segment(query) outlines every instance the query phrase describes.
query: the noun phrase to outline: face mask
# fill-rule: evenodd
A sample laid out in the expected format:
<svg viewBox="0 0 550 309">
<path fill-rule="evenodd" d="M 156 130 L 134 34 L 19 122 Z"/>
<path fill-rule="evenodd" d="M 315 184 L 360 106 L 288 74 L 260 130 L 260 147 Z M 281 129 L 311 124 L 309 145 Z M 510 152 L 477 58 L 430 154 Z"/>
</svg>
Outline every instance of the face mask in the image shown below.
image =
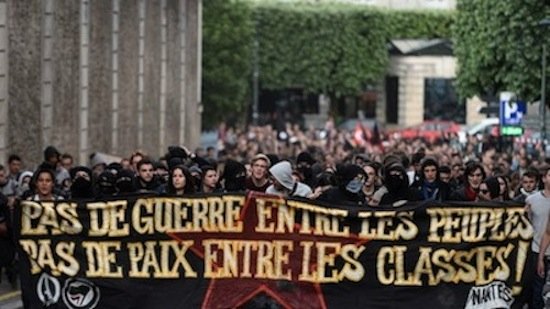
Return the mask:
<svg viewBox="0 0 550 309">
<path fill-rule="evenodd" d="M 399 191 L 402 187 L 406 187 L 408 183 L 407 182 L 409 181 L 400 175 L 389 175 L 385 180 L 385 185 L 390 192 L 395 192 Z"/>
<path fill-rule="evenodd" d="M 86 179 L 82 177 L 77 177 L 74 181 L 71 186 L 71 189 L 75 191 L 85 191 L 91 189 L 91 181 Z"/>
<path fill-rule="evenodd" d="M 228 192 L 232 192 L 245 191 L 245 182 L 246 178 L 243 176 L 238 176 L 225 184 L 225 188 Z"/>
<path fill-rule="evenodd" d="M 352 179 L 346 186 L 346 190 L 349 192 L 353 193 L 357 193 L 361 190 L 364 183 L 362 180 L 356 179 Z"/>
<path fill-rule="evenodd" d="M 135 192 L 136 189 L 135 188 L 133 183 L 133 179 L 132 179 L 128 177 L 124 177 L 119 179 L 118 179 L 116 183 L 116 187 L 119 193 L 128 193 Z"/>
</svg>

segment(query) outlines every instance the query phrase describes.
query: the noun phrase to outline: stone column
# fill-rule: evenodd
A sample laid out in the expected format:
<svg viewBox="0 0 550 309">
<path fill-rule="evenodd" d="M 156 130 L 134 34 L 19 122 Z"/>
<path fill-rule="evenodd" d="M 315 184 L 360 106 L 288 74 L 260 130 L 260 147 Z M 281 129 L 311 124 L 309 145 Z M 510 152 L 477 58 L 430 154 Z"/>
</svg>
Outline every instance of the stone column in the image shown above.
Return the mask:
<svg viewBox="0 0 550 309">
<path fill-rule="evenodd" d="M 145 62 L 145 32 L 146 34 L 145 24 L 147 5 L 146 0 L 138 0 L 138 20 L 139 25 L 138 44 L 138 84 L 137 117 L 137 145 L 139 149 L 142 149 L 144 144 L 143 130 L 144 128 L 144 96 L 145 68 L 144 70 Z"/>
<path fill-rule="evenodd" d="M 167 0 L 161 0 L 160 5 L 160 29 L 161 37 L 160 46 L 161 52 L 160 67 L 160 85 L 159 108 L 159 156 L 164 153 L 166 146 L 165 144 L 166 140 L 166 120 L 167 104 L 166 100 L 167 92 L 167 67 L 168 63 L 167 40 L 168 25 L 167 16 Z"/>
<path fill-rule="evenodd" d="M 198 146 L 200 142 L 202 105 L 201 100 L 201 84 L 202 74 L 201 70 L 202 54 L 202 0 L 187 0 L 186 24 L 187 26 L 186 37 L 188 50 L 187 51 L 185 78 L 187 82 L 185 91 L 186 105 L 186 135 L 185 144 L 189 149 L 193 149 Z"/>
<path fill-rule="evenodd" d="M 41 38 L 42 42 L 41 65 L 41 101 L 40 99 L 42 142 L 42 146 L 50 145 L 52 138 L 53 112 L 53 104 L 54 100 L 53 95 L 54 68 L 53 57 L 53 51 L 55 27 L 54 14 L 55 0 L 44 0 L 42 3 L 42 34 Z"/>
<path fill-rule="evenodd" d="M 120 5 L 119 0 L 112 0 L 112 10 L 111 14 L 112 18 L 111 39 L 112 43 L 111 52 L 112 56 L 111 61 L 111 74 L 112 78 L 111 91 L 111 110 L 112 118 L 111 147 L 111 153 L 118 154 L 120 150 L 119 139 L 118 140 L 119 132 L 119 88 L 118 84 L 119 80 L 119 63 L 118 59 L 119 31 Z"/>
<path fill-rule="evenodd" d="M 89 149 L 88 142 L 88 112 L 89 106 L 88 102 L 89 96 L 89 52 L 90 30 L 90 5 L 89 0 L 80 0 L 80 28 L 79 71 L 79 123 L 79 135 L 78 160 L 80 164 L 87 164 L 88 153 Z"/>
<path fill-rule="evenodd" d="M 179 16 L 180 52 L 180 65 L 179 69 L 180 73 L 180 80 L 179 113 L 180 117 L 179 126 L 179 144 L 184 145 L 186 141 L 186 111 L 186 43 L 187 17 L 186 0 L 179 0 L 179 11 L 178 18 Z"/>
<path fill-rule="evenodd" d="M 8 48 L 7 17 L 7 3 L 4 1 L 0 1 L 0 162 L 6 162 L 8 148 L 8 131 L 9 127 L 8 120 L 8 76 Z"/>
</svg>

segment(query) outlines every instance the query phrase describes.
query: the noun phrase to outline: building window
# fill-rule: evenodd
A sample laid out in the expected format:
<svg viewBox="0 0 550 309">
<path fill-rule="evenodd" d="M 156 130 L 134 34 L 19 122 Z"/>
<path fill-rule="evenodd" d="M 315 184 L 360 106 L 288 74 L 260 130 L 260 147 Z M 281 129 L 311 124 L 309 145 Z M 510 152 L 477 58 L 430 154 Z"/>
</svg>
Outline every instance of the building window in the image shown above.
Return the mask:
<svg viewBox="0 0 550 309">
<path fill-rule="evenodd" d="M 399 115 L 398 110 L 399 104 L 398 106 L 399 98 L 398 94 L 399 86 L 399 78 L 396 76 L 387 76 L 385 84 L 386 84 L 385 91 L 386 89 L 386 123 L 391 124 L 398 124 Z"/>
<path fill-rule="evenodd" d="M 465 123 L 465 116 L 466 110 L 464 101 L 458 99 L 454 85 L 454 79 L 434 78 L 425 79 L 424 100 L 424 120 L 443 120 L 454 121 L 458 123 Z"/>
</svg>

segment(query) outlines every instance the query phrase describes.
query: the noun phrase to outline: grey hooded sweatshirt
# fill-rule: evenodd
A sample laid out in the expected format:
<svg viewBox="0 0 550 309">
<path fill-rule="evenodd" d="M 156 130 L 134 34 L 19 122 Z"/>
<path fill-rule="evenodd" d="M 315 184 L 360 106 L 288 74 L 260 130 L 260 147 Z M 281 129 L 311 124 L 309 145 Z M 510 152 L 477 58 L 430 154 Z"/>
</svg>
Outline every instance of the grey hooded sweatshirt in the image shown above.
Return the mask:
<svg viewBox="0 0 550 309">
<path fill-rule="evenodd" d="M 305 184 L 300 182 L 296 182 L 292 177 L 292 169 L 291 164 L 287 161 L 282 161 L 278 163 L 271 167 L 269 171 L 276 181 L 280 183 L 286 190 L 282 191 L 277 190 L 274 185 L 270 185 L 266 190 L 266 193 L 287 196 L 291 196 L 308 197 L 312 192 L 311 188 Z"/>
</svg>

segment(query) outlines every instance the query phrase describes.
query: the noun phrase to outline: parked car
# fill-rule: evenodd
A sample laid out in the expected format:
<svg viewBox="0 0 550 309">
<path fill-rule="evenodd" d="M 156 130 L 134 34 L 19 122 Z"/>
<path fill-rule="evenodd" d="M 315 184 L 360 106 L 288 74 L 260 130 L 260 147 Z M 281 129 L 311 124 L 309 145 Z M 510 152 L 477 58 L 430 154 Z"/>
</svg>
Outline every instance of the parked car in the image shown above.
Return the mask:
<svg viewBox="0 0 550 309">
<path fill-rule="evenodd" d="M 418 138 L 426 140 L 428 142 L 432 143 L 436 141 L 445 137 L 449 134 L 457 134 L 460 130 L 460 125 L 452 121 L 430 120 L 417 125 L 400 130 L 395 132 L 394 136 L 399 137 L 403 139 L 414 139 Z"/>
</svg>

